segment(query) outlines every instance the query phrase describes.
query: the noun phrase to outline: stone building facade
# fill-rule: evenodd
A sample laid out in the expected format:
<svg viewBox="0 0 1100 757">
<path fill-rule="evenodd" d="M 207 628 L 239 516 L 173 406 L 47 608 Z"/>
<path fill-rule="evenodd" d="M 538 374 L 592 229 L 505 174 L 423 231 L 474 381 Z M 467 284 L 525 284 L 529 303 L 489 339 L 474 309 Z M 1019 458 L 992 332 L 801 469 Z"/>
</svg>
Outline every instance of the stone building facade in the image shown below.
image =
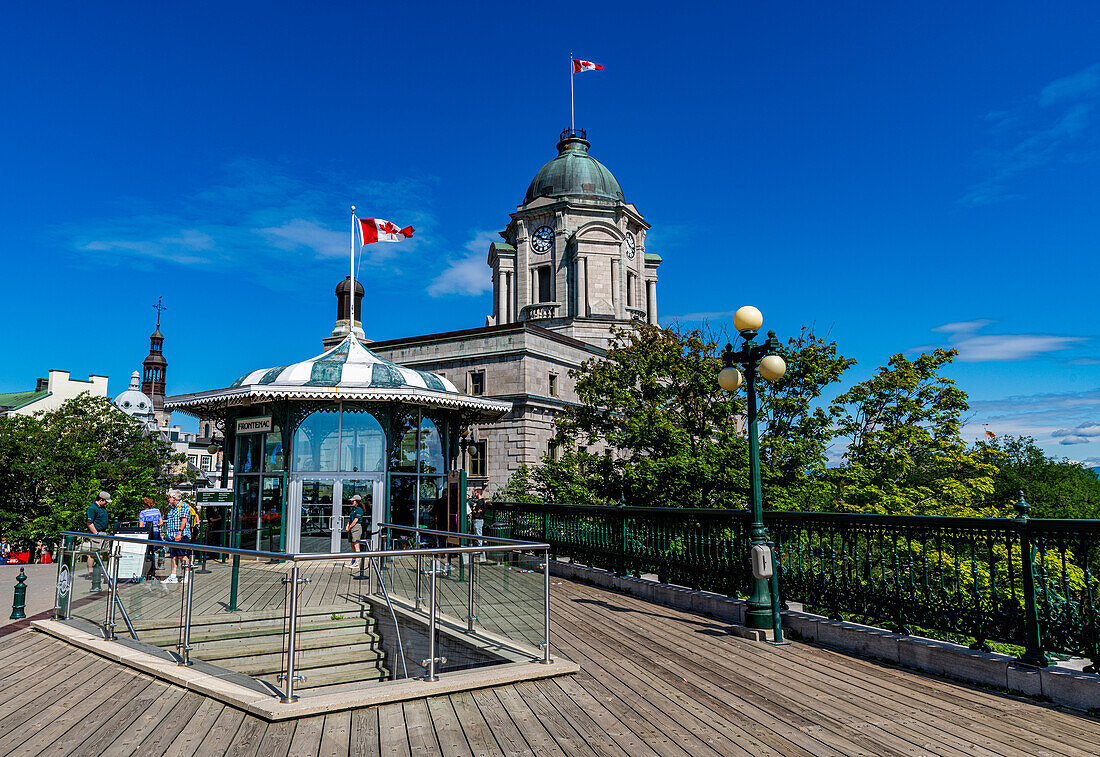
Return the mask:
<svg viewBox="0 0 1100 757">
<path fill-rule="evenodd" d="M 493 283 L 493 306 L 484 327 L 369 343 L 369 348 L 378 356 L 405 366 L 444 375 L 464 392 L 512 402 L 514 409 L 497 422 L 472 427 L 467 438 L 466 468 L 470 482 L 485 485 L 490 493 L 502 487 L 521 465 L 537 465 L 552 450 L 553 422 L 577 397 L 570 371 L 605 354 L 613 328 L 657 321 L 656 283 L 661 257 L 645 249 L 649 226 L 609 170 L 589 154 L 590 145 L 583 130 L 566 129 L 557 143 L 558 154 L 537 173 L 501 235 L 501 241 L 490 244 L 487 260 Z M 349 281 L 337 286 L 337 324 L 332 339 L 362 326 L 348 321 Z M 362 289 L 356 285 L 355 297 L 362 297 Z"/>
</svg>

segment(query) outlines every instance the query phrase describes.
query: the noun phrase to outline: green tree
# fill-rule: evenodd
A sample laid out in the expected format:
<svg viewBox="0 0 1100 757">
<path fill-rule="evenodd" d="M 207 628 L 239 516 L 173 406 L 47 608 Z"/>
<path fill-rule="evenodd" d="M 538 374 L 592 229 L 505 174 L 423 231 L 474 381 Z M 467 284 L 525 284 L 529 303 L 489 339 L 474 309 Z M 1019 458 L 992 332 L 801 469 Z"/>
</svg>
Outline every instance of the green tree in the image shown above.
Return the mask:
<svg viewBox="0 0 1100 757">
<path fill-rule="evenodd" d="M 698 331 L 685 332 L 645 325 L 629 330 L 616 330 L 605 359 L 590 360 L 573 372 L 580 401 L 558 422 L 556 443 L 563 452 L 559 460 L 548 458 L 534 476 L 542 491 L 558 501 L 614 503 L 624 499 L 631 504 L 653 506 L 726 506 L 740 503 L 747 488 L 745 443 L 737 433 L 738 403 L 718 386 L 717 342 Z"/>
<path fill-rule="evenodd" d="M 55 538 L 60 529 L 84 528 L 84 512 L 101 488 L 113 494 L 108 509 L 112 520 L 134 517 L 141 508 L 142 495 L 155 495 L 182 478 L 172 471 L 185 460 L 157 435 L 146 433 L 141 424 L 114 408 L 108 400 L 84 394 L 64 403 L 59 409 L 29 418 L 0 418 L 0 523 L 11 538 Z"/>
<path fill-rule="evenodd" d="M 1031 507 L 1031 517 L 1060 518 L 1100 518 L 1100 478 L 1079 463 L 1063 458 L 1049 456 L 1028 436 L 1017 437 L 1007 435 L 977 442 L 974 450 L 998 468 L 994 478 L 992 502 L 1013 502 L 1022 490 Z"/>
<path fill-rule="evenodd" d="M 844 372 L 857 361 L 840 355 L 836 342 L 827 342 L 804 327 L 799 336 L 790 338 L 779 352 L 787 364 L 787 370 L 777 382 L 758 381 L 761 465 L 765 500 L 770 509 L 826 510 L 832 499 L 829 482 L 822 475 L 827 463 L 828 451 L 836 433 L 830 413 L 817 402 L 827 387 L 840 381 Z"/>
<path fill-rule="evenodd" d="M 617 332 L 605 359 L 588 361 L 574 373 L 580 402 L 558 422 L 556 443 L 562 454 L 556 459 L 549 455 L 540 466 L 523 477 L 523 492 L 561 502 L 612 504 L 624 500 L 631 505 L 744 507 L 748 493 L 748 447 L 744 431 L 744 393 L 731 395 L 718 387 L 717 376 L 722 367 L 718 340 L 703 332 L 646 326 Z M 762 450 L 766 506 L 791 509 L 821 488 L 821 474 L 832 433 L 830 416 L 814 402 L 828 385 L 835 382 L 854 361 L 839 355 L 836 347 L 805 331 L 781 349 L 790 369 L 781 381 L 761 389 Z"/>
<path fill-rule="evenodd" d="M 997 469 L 989 457 L 967 448 L 960 435 L 962 414 L 968 409 L 967 395 L 952 380 L 941 375 L 941 371 L 957 354 L 956 350 L 939 349 L 911 360 L 897 353 L 871 377 L 838 397 L 831 408 L 840 435 L 848 441 L 844 467 L 830 471 L 830 478 L 837 487 L 835 509 L 871 513 L 970 516 L 1004 514 L 981 508 L 994 489 L 993 483 Z"/>
</svg>

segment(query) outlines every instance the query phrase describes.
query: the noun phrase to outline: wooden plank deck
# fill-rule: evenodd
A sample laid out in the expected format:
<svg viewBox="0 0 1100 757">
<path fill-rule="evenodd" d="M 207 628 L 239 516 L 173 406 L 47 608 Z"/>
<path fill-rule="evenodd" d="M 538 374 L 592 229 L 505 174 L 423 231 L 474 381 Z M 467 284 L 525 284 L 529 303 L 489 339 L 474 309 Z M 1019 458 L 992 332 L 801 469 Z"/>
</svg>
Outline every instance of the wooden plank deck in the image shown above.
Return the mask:
<svg viewBox="0 0 1100 757">
<path fill-rule="evenodd" d="M 1083 757 L 1100 754 L 1100 721 L 1079 713 L 918 674 L 799 643 L 780 649 L 732 636 L 721 622 L 603 590 L 554 578 L 555 652 L 583 666 L 577 675 L 274 723 L 269 723 L 202 696 L 150 678 L 28 629 L 0 638 L 0 753 L 16 755 L 60 754 L 221 755 L 593 755 L 617 757 L 723 755 L 986 755 L 993 757 L 1048 755 Z"/>
</svg>

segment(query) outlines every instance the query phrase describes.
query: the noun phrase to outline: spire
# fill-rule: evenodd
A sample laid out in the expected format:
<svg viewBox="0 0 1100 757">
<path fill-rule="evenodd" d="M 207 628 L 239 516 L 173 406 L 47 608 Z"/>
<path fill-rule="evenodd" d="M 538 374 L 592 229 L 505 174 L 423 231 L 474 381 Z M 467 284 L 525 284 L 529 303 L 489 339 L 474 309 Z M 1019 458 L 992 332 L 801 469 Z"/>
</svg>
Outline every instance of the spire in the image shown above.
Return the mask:
<svg viewBox="0 0 1100 757">
<path fill-rule="evenodd" d="M 161 313 L 168 308 L 163 305 L 161 296 L 153 307 L 157 312 L 157 323 L 154 331 L 150 336 L 150 352 L 143 362 L 143 368 L 141 390 L 144 394 L 148 395 L 158 416 L 158 421 L 163 424 L 167 420 L 168 414 L 163 411 L 166 381 L 167 362 L 163 355 L 163 345 L 164 337 L 160 330 Z"/>
</svg>

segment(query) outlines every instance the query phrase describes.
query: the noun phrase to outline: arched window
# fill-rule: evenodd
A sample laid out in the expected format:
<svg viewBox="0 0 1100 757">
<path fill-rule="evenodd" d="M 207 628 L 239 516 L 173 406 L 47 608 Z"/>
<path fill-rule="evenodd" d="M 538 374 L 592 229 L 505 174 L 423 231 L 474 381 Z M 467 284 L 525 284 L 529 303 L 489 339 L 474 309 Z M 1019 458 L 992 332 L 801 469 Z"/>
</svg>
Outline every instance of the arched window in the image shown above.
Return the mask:
<svg viewBox="0 0 1100 757">
<path fill-rule="evenodd" d="M 333 408 L 315 411 L 306 417 L 295 432 L 293 439 L 293 471 L 336 471 L 338 463 L 337 457 L 339 438 L 339 413 Z"/>
<path fill-rule="evenodd" d="M 435 422 L 424 416 L 421 421 L 419 447 L 420 451 L 419 464 L 419 472 L 423 474 L 435 474 L 444 472 L 445 468 L 442 439 Z"/>
<path fill-rule="evenodd" d="M 346 405 L 342 415 L 341 448 L 341 470 L 348 472 L 385 472 L 386 437 L 381 425 L 371 413 Z"/>
</svg>

